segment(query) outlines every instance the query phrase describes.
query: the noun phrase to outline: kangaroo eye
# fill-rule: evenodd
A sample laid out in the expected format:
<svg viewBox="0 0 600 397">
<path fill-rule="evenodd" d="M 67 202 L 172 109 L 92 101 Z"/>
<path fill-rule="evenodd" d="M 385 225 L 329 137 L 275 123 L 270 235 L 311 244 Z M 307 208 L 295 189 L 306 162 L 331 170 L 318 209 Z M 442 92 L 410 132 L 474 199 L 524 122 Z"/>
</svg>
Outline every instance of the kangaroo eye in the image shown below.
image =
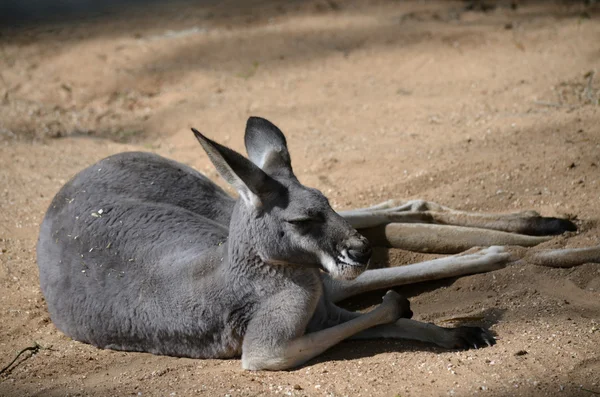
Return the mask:
<svg viewBox="0 0 600 397">
<path fill-rule="evenodd" d="M 288 223 L 298 226 L 307 225 L 315 221 L 313 218 L 295 218 L 297 219 L 292 219 L 285 221 Z"/>
<path fill-rule="evenodd" d="M 320 214 L 318 214 L 314 216 L 304 217 L 295 218 L 287 220 L 287 222 L 293 225 L 300 226 L 306 226 L 306 225 L 322 223 L 324 222 L 324 217 Z"/>
</svg>

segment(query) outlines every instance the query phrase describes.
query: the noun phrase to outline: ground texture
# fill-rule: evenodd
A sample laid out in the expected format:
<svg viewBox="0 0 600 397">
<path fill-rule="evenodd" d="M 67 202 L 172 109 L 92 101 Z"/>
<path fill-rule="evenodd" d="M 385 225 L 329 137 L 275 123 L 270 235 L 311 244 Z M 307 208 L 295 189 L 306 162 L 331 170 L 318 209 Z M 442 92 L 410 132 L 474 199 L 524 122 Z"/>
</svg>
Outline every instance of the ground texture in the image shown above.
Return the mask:
<svg viewBox="0 0 600 397">
<path fill-rule="evenodd" d="M 537 210 L 545 215 L 573 218 L 581 230 L 545 243 L 544 248 L 580 247 L 598 244 L 600 204 L 600 28 L 598 6 L 574 2 L 498 1 L 496 6 L 447 1 L 254 1 L 190 2 L 181 0 L 166 5 L 136 2 L 129 8 L 102 9 L 94 18 L 50 21 L 0 29 L 0 364 L 4 368 L 20 350 L 37 342 L 42 347 L 34 356 L 28 350 L 0 378 L 0 396 L 127 396 L 234 396 L 275 395 L 312 396 L 508 396 L 523 395 L 590 396 L 600 394 L 600 267 L 589 263 L 573 269 L 540 268 L 524 262 L 492 273 L 405 288 L 417 319 L 448 325 L 461 324 L 447 320 L 463 316 L 492 329 L 499 337 L 497 346 L 474 351 L 447 351 L 423 344 L 401 341 L 346 342 L 301 368 L 286 372 L 242 372 L 239 360 L 193 360 L 100 350 L 65 337 L 51 324 L 39 286 L 35 252 L 38 227 L 54 193 L 80 169 L 105 156 L 127 150 L 152 151 L 194 166 L 217 181 L 216 173 L 189 130 L 191 126 L 242 152 L 244 123 L 250 114 L 270 118 L 286 132 L 296 173 L 305 184 L 320 188 L 338 209 L 364 206 L 393 198 L 423 198 L 464 210 L 489 211 Z M 398 266 L 432 257 L 396 250 L 376 252 L 375 262 Z M 377 301 L 377 294 L 347 303 L 365 309 Z"/>
</svg>

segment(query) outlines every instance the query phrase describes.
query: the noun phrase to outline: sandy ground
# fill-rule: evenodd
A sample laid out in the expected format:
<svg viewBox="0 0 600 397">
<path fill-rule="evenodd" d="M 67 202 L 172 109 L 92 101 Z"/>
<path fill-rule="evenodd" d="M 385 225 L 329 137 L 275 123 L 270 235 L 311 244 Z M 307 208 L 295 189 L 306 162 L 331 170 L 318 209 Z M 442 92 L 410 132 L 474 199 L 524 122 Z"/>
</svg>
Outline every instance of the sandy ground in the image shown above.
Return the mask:
<svg viewBox="0 0 600 397">
<path fill-rule="evenodd" d="M 489 10 L 466 10 L 462 1 L 292 1 L 178 2 L 114 10 L 86 20 L 45 22 L 0 30 L 0 364 L 4 368 L 22 348 L 38 343 L 44 347 L 32 356 L 28 351 L 0 379 L 0 395 L 189 396 L 291 395 L 296 396 L 508 396 L 523 395 L 590 396 L 600 394 L 600 267 L 589 263 L 573 269 L 551 269 L 522 264 L 491 273 L 404 288 L 417 319 L 448 325 L 444 320 L 459 316 L 477 316 L 500 337 L 496 346 L 475 351 L 449 351 L 409 341 L 345 342 L 301 368 L 286 372 L 243 372 L 239 360 L 193 360 L 100 350 L 65 337 L 51 324 L 38 283 L 35 249 L 39 223 L 54 193 L 78 170 L 107 155 L 128 150 L 150 150 L 191 165 L 217 180 L 216 173 L 188 130 L 191 125 L 241 152 L 246 117 L 256 114 L 271 119 L 286 132 L 297 175 L 305 184 L 320 188 L 338 209 L 364 206 L 393 198 L 424 198 L 465 210 L 494 211 L 536 210 L 545 215 L 574 218 L 581 230 L 543 244 L 545 248 L 590 246 L 600 241 L 600 73 L 600 28 L 598 7 L 577 2 L 516 1 L 516 10 L 506 1 Z M 400 265 L 431 257 L 392 249 L 378 252 L 376 261 Z M 377 300 L 378 294 L 349 302 L 350 307 L 367 308 Z"/>
</svg>

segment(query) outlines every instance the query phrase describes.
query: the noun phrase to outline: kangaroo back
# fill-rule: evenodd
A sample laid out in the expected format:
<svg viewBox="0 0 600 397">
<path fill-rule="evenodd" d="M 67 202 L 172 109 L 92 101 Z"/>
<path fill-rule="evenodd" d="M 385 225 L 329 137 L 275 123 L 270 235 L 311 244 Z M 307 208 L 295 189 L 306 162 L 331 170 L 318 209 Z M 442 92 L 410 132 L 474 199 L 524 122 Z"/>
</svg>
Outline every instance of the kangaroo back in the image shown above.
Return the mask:
<svg viewBox="0 0 600 397">
<path fill-rule="evenodd" d="M 234 200 L 203 175 L 186 166 L 150 153 L 131 152 L 111 156 L 81 171 L 60 190 L 53 200 L 42 223 L 37 249 L 41 288 L 46 298 L 51 318 L 58 328 L 72 337 L 98 346 L 129 350 L 156 351 L 152 343 L 145 340 L 168 330 L 173 321 L 173 308 L 182 299 L 175 286 L 191 289 L 189 277 L 177 271 L 192 263 L 197 273 L 210 272 L 223 257 Z M 156 329 L 150 333 L 143 324 L 151 324 Z M 173 354 L 181 355 L 178 349 L 171 348 Z"/>
</svg>

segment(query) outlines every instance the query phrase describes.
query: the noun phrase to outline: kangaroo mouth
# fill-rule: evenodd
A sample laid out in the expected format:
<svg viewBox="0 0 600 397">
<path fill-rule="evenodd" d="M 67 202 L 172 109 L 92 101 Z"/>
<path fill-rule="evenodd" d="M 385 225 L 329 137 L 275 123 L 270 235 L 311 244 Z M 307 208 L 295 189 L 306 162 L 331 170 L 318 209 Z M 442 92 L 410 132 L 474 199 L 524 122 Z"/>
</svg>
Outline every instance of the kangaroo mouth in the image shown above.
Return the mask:
<svg viewBox="0 0 600 397">
<path fill-rule="evenodd" d="M 347 254 L 343 253 L 344 254 L 339 254 L 336 259 L 336 263 L 339 265 L 356 267 L 367 268 L 370 262 L 370 260 L 369 260 L 365 263 L 355 261 L 349 258 Z"/>
<path fill-rule="evenodd" d="M 323 253 L 320 257 L 320 268 L 325 272 L 331 275 L 332 278 L 339 279 L 351 280 L 357 277 L 368 268 L 369 261 L 363 263 L 355 261 L 348 257 L 348 255 L 341 252 L 334 256 Z"/>
</svg>

